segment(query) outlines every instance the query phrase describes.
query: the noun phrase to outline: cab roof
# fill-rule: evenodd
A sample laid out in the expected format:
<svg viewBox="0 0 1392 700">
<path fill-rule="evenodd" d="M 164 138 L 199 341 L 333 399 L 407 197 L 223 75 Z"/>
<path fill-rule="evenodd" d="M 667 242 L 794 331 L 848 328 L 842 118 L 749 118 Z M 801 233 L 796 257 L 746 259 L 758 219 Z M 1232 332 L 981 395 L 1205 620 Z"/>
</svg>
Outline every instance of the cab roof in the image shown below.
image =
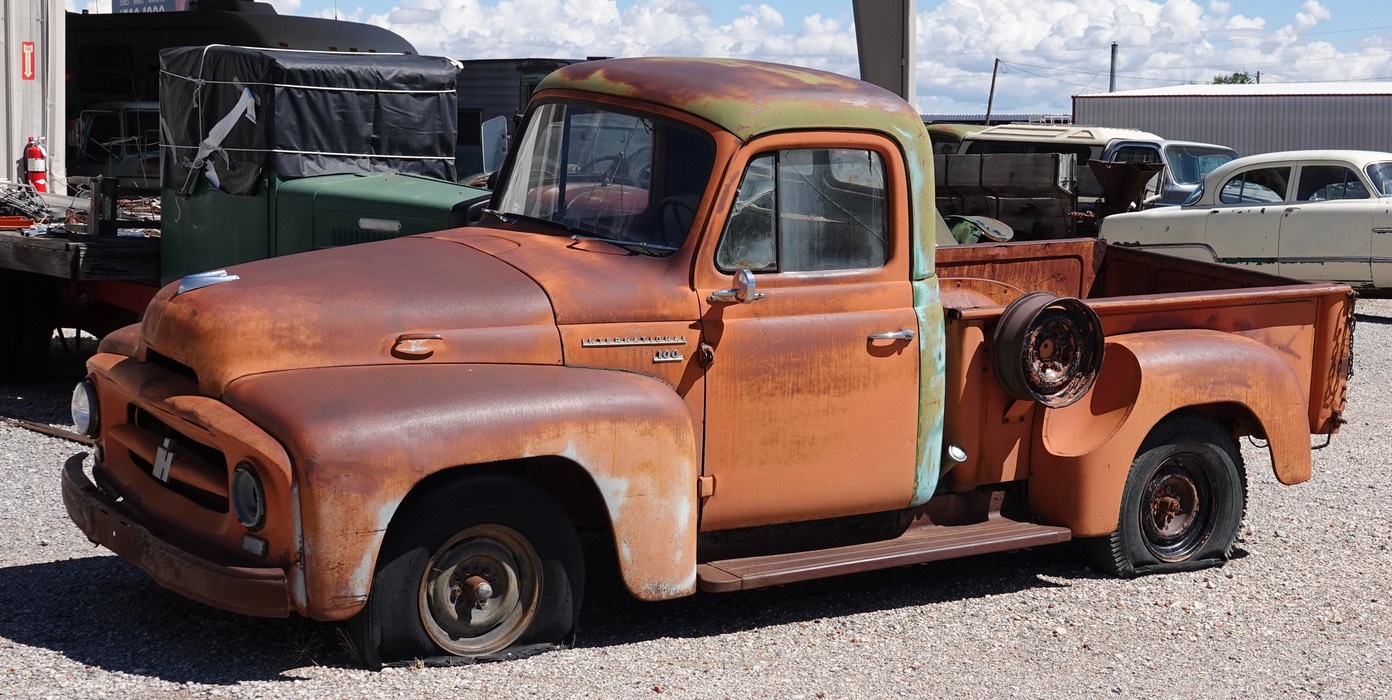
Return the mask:
<svg viewBox="0 0 1392 700">
<path fill-rule="evenodd" d="M 769 132 L 811 128 L 868 130 L 902 135 L 901 141 L 923 133 L 923 125 L 918 113 L 894 93 L 862 81 L 824 71 L 762 62 L 729 59 L 645 57 L 601 60 L 574 64 L 553 72 L 537 89 L 570 89 L 641 100 L 676 108 L 716 124 L 744 140 Z"/>
</svg>

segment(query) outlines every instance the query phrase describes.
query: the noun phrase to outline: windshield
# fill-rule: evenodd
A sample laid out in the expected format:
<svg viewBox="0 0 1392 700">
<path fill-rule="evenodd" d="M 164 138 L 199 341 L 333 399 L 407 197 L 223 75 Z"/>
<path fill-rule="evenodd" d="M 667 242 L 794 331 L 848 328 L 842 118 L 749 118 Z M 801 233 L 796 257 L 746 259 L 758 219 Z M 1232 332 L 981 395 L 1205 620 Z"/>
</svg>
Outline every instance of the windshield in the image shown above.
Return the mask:
<svg viewBox="0 0 1392 700">
<path fill-rule="evenodd" d="M 685 239 L 708 181 L 714 161 L 714 144 L 706 135 L 678 124 L 654 117 L 607 110 L 591 105 L 548 103 L 535 109 L 524 127 L 510 172 L 499 186 L 497 213 L 519 215 L 553 223 L 572 231 L 601 238 L 675 248 Z"/>
<path fill-rule="evenodd" d="M 1235 159 L 1237 154 L 1229 149 L 1191 145 L 1170 145 L 1165 147 L 1167 164 L 1176 182 L 1187 185 L 1198 184 L 1209 173 L 1221 165 Z"/>
<path fill-rule="evenodd" d="M 1388 196 L 1392 196 L 1392 162 L 1380 162 L 1371 164 L 1366 167 L 1367 174 L 1378 191 L 1378 196 L 1383 197 Z"/>
</svg>

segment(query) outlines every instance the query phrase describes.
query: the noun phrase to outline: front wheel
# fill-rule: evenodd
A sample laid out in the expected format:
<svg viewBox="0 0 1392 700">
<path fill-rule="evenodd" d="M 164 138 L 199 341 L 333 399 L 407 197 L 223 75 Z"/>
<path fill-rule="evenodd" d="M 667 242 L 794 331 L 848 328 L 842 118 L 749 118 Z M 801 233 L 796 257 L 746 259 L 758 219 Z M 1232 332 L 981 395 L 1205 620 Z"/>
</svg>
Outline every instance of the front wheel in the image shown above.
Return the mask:
<svg viewBox="0 0 1392 700">
<path fill-rule="evenodd" d="M 479 659 L 526 647 L 531 650 L 566 643 L 574 634 L 583 592 L 583 564 L 577 535 L 554 499 L 531 483 L 506 475 L 492 474 L 473 477 L 445 486 L 408 506 L 386 535 L 368 602 L 350 627 L 363 663 L 378 668 L 383 662 L 440 656 Z"/>
<path fill-rule="evenodd" d="M 1092 561 L 1097 568 L 1122 577 L 1187 570 L 1220 564 L 1229 558 L 1245 511 L 1245 472 L 1240 452 L 1232 435 L 1212 419 L 1194 413 L 1179 413 L 1160 421 L 1143 442 L 1126 478 L 1116 532 L 1092 542 Z"/>
</svg>

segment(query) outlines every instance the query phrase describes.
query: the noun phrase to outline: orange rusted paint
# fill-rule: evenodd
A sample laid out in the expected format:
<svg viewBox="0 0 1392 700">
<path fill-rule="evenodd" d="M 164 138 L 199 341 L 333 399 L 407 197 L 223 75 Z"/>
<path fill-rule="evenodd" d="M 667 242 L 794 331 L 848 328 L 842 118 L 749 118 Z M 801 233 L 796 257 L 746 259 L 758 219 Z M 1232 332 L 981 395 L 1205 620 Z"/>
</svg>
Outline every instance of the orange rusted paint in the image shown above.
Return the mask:
<svg viewBox="0 0 1392 700">
<path fill-rule="evenodd" d="M 1107 365 L 1092 394 L 1072 407 L 1046 410 L 1036 436 L 1038 451 L 1032 463 L 1030 509 L 1046 521 L 1067 526 L 1078 536 L 1101 536 L 1115 531 L 1121 494 L 1128 466 L 1149 430 L 1163 417 L 1180 408 L 1234 404 L 1249 412 L 1268 441 L 1276 476 L 1282 483 L 1293 484 L 1309 479 L 1311 471 L 1311 449 L 1306 431 L 1288 428 L 1305 423 L 1306 408 L 1301 379 L 1273 349 L 1255 341 L 1209 330 L 1172 330 L 1109 337 L 1108 354 L 1130 356 Z M 1095 432 L 1110 433 L 1110 437 L 1090 451 L 1081 452 L 1079 441 L 1096 441 Z M 1223 367 L 1223 372 L 1196 372 L 1195 367 Z"/>
<path fill-rule="evenodd" d="M 1308 433 L 1335 430 L 1344 408 L 1352 328 L 1350 290 L 1078 240 L 934 248 L 931 163 L 916 113 L 877 88 L 816 71 L 721 60 L 637 59 L 578 64 L 544 82 L 537 103 L 610 107 L 701 132 L 716 154 L 688 234 L 668 255 L 643 255 L 605 241 L 573 238 L 568 224 L 508 211 L 488 215 L 483 225 L 231 267 L 239 279 L 178 294 L 169 286 L 152 302 L 143 324 L 112 334 L 89 364 L 103 419 L 93 485 L 69 473 L 63 491 L 72 519 L 87 533 L 184 595 L 240 612 L 340 620 L 356 615 L 368 598 L 383 538 L 422 492 L 483 471 L 508 470 L 550 489 L 577 525 L 611 530 L 622 578 L 635 597 L 656 601 L 708 590 L 748 587 L 942 557 L 965 527 L 960 555 L 1115 531 L 1126 474 L 1147 432 L 1177 409 L 1209 414 L 1230 432 L 1268 439 L 1276 476 L 1288 484 L 1310 478 Z M 884 164 L 884 266 L 816 272 L 731 272 L 714 260 L 747 168 L 761 155 L 803 148 L 865 150 Z M 1074 404 L 1058 409 L 1008 395 L 996 376 L 994 337 L 1006 306 L 1033 290 L 1080 299 L 1095 313 L 1106 343 L 1097 380 Z M 266 489 L 266 522 L 249 534 L 227 506 L 232 471 L 242 461 L 253 466 Z M 656 198 L 593 180 L 583 203 L 616 217 L 651 216 Z M 1028 522 L 1010 522 L 1000 510 L 1007 497 Z M 267 543 L 264 556 L 246 550 L 247 534 Z M 884 540 L 846 540 L 879 527 Z M 156 477 L 154 463 L 168 463 L 170 484 Z"/>
<path fill-rule="evenodd" d="M 442 363 L 485 362 L 561 363 L 560 347 L 551 308 L 543 289 L 521 272 L 499 259 L 447 241 L 413 237 L 326 250 L 324 255 L 283 256 L 249 268 L 230 268 L 241 277 L 233 284 L 214 285 L 176 296 L 177 282 L 162 289 L 148 309 L 142 329 L 142 346 L 198 371 L 201 392 L 218 397 L 232 379 L 250 374 L 310 367 L 360 365 L 392 361 Z M 405 334 L 440 334 L 440 348 L 426 359 L 394 358 L 391 353 L 400 335 Z M 223 342 L 230 329 L 235 329 L 236 342 Z"/>
<path fill-rule="evenodd" d="M 378 546 L 402 499 L 426 476 L 458 467 L 554 455 L 583 467 L 603 494 L 618 545 L 625 582 L 636 597 L 657 601 L 694 591 L 696 469 L 692 421 L 685 405 L 664 383 L 635 373 L 546 366 L 441 364 L 332 368 L 249 376 L 231 384 L 225 402 L 280 439 L 296 460 L 311 617 L 340 620 L 357 612 L 367 594 Z"/>
<path fill-rule="evenodd" d="M 99 441 L 103 448 L 93 470 L 98 483 L 123 500 L 109 509 L 152 533 L 152 537 L 187 547 L 191 554 L 216 565 L 255 569 L 277 568 L 289 583 L 285 598 L 259 611 L 240 610 L 252 614 L 279 616 L 290 610 L 306 613 L 302 592 L 297 595 L 293 587 L 301 580 L 298 527 L 292 514 L 299 505 L 293 501 L 290 461 L 282 445 L 223 402 L 199 395 L 194 382 L 155 365 L 104 352 L 88 360 L 89 373 L 97 387 L 103 421 Z M 269 543 L 265 557 L 252 557 L 242 549 L 242 536 L 247 533 L 227 510 L 226 495 L 231 466 L 245 460 L 254 463 L 267 490 L 267 526 L 253 534 Z M 183 440 L 172 463 L 168 484 L 152 476 L 153 456 L 167 428 Z M 198 588 L 197 574 L 163 570 L 155 579 L 183 593 L 182 585 Z M 222 483 L 209 485 L 207 469 L 209 450 L 220 453 Z M 138 406 L 141 416 L 130 422 L 128 406 Z M 183 559 L 164 557 L 171 567 Z"/>
</svg>

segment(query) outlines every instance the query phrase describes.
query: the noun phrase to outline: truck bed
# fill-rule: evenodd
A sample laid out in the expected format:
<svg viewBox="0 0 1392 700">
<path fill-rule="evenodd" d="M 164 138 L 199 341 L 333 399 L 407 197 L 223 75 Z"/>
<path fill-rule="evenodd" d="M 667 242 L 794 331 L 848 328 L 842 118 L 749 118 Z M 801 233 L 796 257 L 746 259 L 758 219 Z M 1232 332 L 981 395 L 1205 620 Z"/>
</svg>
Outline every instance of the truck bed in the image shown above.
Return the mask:
<svg viewBox="0 0 1392 700">
<path fill-rule="evenodd" d="M 1036 289 L 1084 300 L 1099 316 L 1106 336 L 1170 329 L 1206 329 L 1242 335 L 1277 350 L 1306 384 L 1310 433 L 1326 433 L 1336 429 L 1351 360 L 1348 354 L 1353 292 L 1342 284 L 1301 282 L 1261 272 L 1109 245 L 1095 238 L 1056 241 L 940 247 L 937 251 L 937 270 L 947 322 L 947 376 L 948 416 L 985 427 L 974 439 L 987 474 L 968 469 L 954 477 L 960 481 L 987 483 L 1023 478 L 1029 431 L 1038 407 L 1017 405 L 990 375 L 989 344 L 998 318 L 1012 300 Z"/>
</svg>

